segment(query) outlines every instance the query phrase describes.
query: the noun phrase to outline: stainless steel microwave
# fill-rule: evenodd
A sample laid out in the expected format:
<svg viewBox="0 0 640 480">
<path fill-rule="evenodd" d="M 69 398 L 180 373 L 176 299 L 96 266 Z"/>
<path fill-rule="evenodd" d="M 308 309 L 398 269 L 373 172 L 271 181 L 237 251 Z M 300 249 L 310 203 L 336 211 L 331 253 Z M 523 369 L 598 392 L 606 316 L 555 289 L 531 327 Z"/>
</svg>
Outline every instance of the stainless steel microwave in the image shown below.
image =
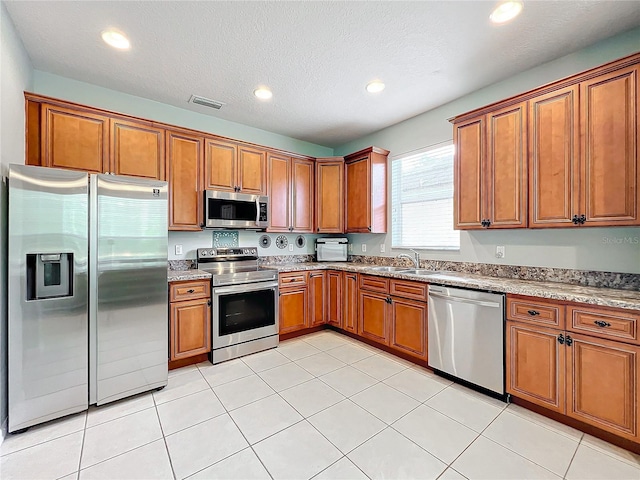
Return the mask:
<svg viewBox="0 0 640 480">
<path fill-rule="evenodd" d="M 254 195 L 248 194 L 210 190 L 206 190 L 204 201 L 204 228 L 213 228 L 244 229 L 263 230 L 268 227 L 268 222 L 269 200 L 267 196 Z"/>
</svg>

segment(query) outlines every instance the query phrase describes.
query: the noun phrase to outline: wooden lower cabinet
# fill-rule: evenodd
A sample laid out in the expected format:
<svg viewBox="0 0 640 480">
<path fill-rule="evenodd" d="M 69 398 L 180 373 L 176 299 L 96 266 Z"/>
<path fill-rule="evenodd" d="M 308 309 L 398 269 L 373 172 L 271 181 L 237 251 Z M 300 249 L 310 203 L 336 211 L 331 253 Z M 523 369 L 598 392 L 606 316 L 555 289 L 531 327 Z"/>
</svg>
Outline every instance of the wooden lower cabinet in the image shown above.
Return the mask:
<svg viewBox="0 0 640 480">
<path fill-rule="evenodd" d="M 325 293 L 326 289 L 326 271 L 317 271 L 309 273 L 309 326 L 311 327 L 323 324 L 325 323 L 326 313 Z"/>
<path fill-rule="evenodd" d="M 423 360 L 427 360 L 427 303 L 413 300 L 409 300 L 396 297 L 391 297 L 391 326 L 389 346 L 414 356 L 418 357 Z"/>
<path fill-rule="evenodd" d="M 326 323 L 342 329 L 343 310 L 348 307 L 345 302 L 343 309 L 343 300 L 342 296 L 343 286 L 343 274 L 339 271 L 328 271 L 326 274 L 326 289 L 325 293 L 326 297 Z"/>
<path fill-rule="evenodd" d="M 304 287 L 282 288 L 279 293 L 279 334 L 284 334 L 309 327 L 308 314 L 308 290 L 306 286 Z"/>
<path fill-rule="evenodd" d="M 362 336 L 383 344 L 388 344 L 389 330 L 389 321 L 388 296 L 383 294 L 373 293 L 361 290 L 359 294 L 359 317 L 358 334 Z"/>
<path fill-rule="evenodd" d="M 183 361 L 190 358 L 205 354 L 211 351 L 212 334 L 211 329 L 211 303 L 210 299 L 211 285 L 209 280 L 193 280 L 189 281 L 170 282 L 169 287 L 169 354 L 170 368 L 187 365 Z M 170 366 L 176 361 L 180 361 L 179 365 Z"/>
<path fill-rule="evenodd" d="M 638 374 L 640 347 L 570 333 L 571 345 L 567 350 L 567 415 L 615 434 L 637 440 L 639 407 L 637 400 L 637 390 L 640 379 Z"/>
<path fill-rule="evenodd" d="M 358 306 L 359 301 L 358 294 L 358 274 L 348 272 L 344 272 L 343 277 L 343 291 L 342 328 L 347 331 L 353 333 L 358 333 Z"/>
<path fill-rule="evenodd" d="M 563 331 L 521 323 L 508 321 L 506 336 L 507 368 L 506 388 L 507 392 L 515 396 L 560 413 L 565 413 L 565 363 L 566 347 L 558 341 L 559 336 Z"/>
</svg>

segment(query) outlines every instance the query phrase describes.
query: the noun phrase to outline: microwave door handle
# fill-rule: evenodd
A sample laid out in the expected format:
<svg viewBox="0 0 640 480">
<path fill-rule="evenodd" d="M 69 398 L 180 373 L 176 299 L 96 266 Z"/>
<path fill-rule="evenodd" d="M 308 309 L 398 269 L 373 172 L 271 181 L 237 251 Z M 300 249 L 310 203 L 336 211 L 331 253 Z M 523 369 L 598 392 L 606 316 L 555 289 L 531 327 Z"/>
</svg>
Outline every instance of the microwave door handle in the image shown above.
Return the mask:
<svg viewBox="0 0 640 480">
<path fill-rule="evenodd" d="M 258 225 L 260 220 L 260 205 L 259 196 L 256 196 L 255 200 L 256 206 L 256 216 L 255 221 L 256 225 Z"/>
</svg>

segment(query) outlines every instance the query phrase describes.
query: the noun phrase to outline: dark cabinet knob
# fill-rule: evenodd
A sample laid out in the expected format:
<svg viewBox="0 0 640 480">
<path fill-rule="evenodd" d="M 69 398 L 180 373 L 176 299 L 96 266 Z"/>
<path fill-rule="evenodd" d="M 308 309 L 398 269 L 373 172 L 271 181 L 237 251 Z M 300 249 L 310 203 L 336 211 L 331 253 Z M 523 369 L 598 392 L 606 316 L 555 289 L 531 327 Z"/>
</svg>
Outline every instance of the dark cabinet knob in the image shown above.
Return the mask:
<svg viewBox="0 0 640 480">
<path fill-rule="evenodd" d="M 608 322 L 599 320 L 597 320 L 593 323 L 600 327 L 609 327 L 612 325 Z"/>
<path fill-rule="evenodd" d="M 585 223 L 586 221 L 586 217 L 583 213 L 579 218 L 579 222 L 581 225 Z"/>
<path fill-rule="evenodd" d="M 559 334 L 557 339 L 559 344 L 561 344 L 561 345 L 565 343 L 565 338 L 562 333 L 560 334 Z"/>
<path fill-rule="evenodd" d="M 532 316 L 536 316 L 540 314 L 540 312 L 533 310 L 527 310 L 528 314 Z"/>
<path fill-rule="evenodd" d="M 565 338 L 565 342 L 566 346 L 570 347 L 572 345 L 573 341 L 572 337 L 568 335 Z"/>
<path fill-rule="evenodd" d="M 367 227 L 367 228 L 370 233 L 372 231 L 372 227 L 370 226 Z"/>
<path fill-rule="evenodd" d="M 200 223 L 200 228 L 204 228 L 205 226 L 205 224 L 204 223 Z"/>
<path fill-rule="evenodd" d="M 207 304 L 210 308 L 212 305 L 212 304 L 211 300 L 208 300 Z"/>
</svg>

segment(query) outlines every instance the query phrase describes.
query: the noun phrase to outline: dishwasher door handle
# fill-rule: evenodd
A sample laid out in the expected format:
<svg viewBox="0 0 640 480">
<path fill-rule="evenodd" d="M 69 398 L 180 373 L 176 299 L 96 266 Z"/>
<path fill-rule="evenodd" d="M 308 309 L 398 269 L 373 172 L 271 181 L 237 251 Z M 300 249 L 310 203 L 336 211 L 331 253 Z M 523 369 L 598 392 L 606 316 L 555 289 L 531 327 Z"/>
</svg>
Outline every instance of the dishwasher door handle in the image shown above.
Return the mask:
<svg viewBox="0 0 640 480">
<path fill-rule="evenodd" d="M 443 299 L 455 302 L 466 303 L 481 306 L 493 308 L 499 308 L 501 303 L 483 301 L 448 295 L 429 292 L 429 297 L 434 297 Z"/>
</svg>

